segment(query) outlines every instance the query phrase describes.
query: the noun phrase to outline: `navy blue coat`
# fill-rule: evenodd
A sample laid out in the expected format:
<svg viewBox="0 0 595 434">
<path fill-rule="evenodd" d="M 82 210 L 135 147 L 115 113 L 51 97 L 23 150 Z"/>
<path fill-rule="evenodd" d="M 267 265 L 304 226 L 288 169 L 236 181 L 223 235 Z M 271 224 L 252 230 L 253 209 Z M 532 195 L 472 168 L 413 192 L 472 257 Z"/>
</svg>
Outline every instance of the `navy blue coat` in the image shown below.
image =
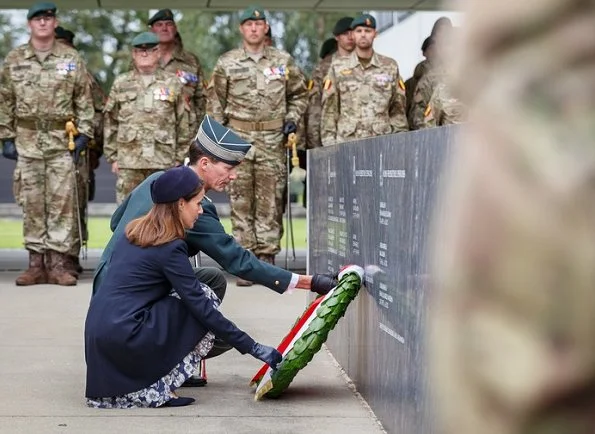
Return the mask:
<svg viewBox="0 0 595 434">
<path fill-rule="evenodd" d="M 254 343 L 253 339 L 227 319 L 216 309 L 211 298 L 204 292 L 196 278 L 188 258 L 187 244 L 182 240 L 176 240 L 161 246 L 144 248 L 131 244 L 124 234 L 118 238 L 111 261 L 111 266 L 102 283 L 100 291 L 92 298 L 85 324 L 85 353 L 87 365 L 87 379 L 86 396 L 94 398 L 119 396 L 146 388 L 170 372 L 195 347 L 208 331 L 212 331 L 217 337 L 223 339 L 242 353 L 249 352 Z M 168 295 L 173 287 L 182 299 Z"/>
<path fill-rule="evenodd" d="M 245 249 L 230 235 L 226 233 L 219 219 L 216 208 L 210 199 L 206 198 L 202 201 L 203 213 L 197 220 L 193 228 L 187 232 L 185 240 L 189 247 L 189 255 L 193 256 L 201 251 L 221 265 L 226 272 L 268 287 L 279 293 L 283 293 L 291 283 L 292 273 L 288 271 L 259 260 L 249 251 Z M 109 268 L 116 240 L 125 230 L 126 225 L 133 219 L 146 215 L 153 205 L 150 194 L 150 183 L 164 172 L 157 172 L 149 177 L 133 190 L 113 214 L 110 225 L 113 235 L 104 250 L 95 273 L 93 285 L 93 294 L 97 291 L 104 276 Z"/>
</svg>

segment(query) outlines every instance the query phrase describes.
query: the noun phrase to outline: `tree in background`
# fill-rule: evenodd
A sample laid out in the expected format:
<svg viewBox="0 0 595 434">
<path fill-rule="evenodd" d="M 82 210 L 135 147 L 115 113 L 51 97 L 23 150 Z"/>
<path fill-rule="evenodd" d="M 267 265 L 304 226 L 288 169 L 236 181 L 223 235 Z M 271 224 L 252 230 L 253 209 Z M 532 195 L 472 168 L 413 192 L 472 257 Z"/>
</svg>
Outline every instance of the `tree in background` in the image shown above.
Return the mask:
<svg viewBox="0 0 595 434">
<path fill-rule="evenodd" d="M 11 23 L 10 19 L 10 15 L 6 13 L 0 13 L 0 62 L 2 62 L 10 50 L 15 47 L 25 34 L 26 29 L 16 27 Z"/>
</svg>

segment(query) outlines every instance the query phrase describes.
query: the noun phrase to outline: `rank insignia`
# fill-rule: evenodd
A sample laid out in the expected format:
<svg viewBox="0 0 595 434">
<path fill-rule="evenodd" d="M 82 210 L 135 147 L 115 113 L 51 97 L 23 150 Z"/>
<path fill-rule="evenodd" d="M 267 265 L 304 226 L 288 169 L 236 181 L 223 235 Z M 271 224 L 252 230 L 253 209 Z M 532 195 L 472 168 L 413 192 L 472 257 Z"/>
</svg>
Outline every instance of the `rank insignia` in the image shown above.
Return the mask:
<svg viewBox="0 0 595 434">
<path fill-rule="evenodd" d="M 424 112 L 424 117 L 426 118 L 430 116 L 432 112 L 431 104 L 430 106 L 429 103 Z"/>
<path fill-rule="evenodd" d="M 314 82 L 313 84 L 313 80 L 309 80 L 307 85 L 307 89 L 310 90 L 312 90 Z"/>
<path fill-rule="evenodd" d="M 332 81 L 328 79 L 326 79 L 323 86 L 324 90 L 329 91 L 331 89 L 332 85 Z"/>
<path fill-rule="evenodd" d="M 400 88 L 404 91 L 406 90 L 406 88 L 405 84 L 402 79 L 399 79 L 398 84 Z"/>
</svg>

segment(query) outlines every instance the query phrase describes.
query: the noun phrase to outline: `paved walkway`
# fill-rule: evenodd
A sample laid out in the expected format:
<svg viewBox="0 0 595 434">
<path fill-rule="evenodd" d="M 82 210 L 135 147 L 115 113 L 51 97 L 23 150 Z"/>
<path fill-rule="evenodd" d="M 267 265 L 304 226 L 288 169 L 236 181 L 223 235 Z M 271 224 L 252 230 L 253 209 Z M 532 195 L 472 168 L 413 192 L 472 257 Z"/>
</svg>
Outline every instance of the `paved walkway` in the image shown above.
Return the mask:
<svg viewBox="0 0 595 434">
<path fill-rule="evenodd" d="M 209 384 L 205 388 L 181 389 L 181 395 L 196 397 L 198 404 L 179 409 L 101 410 L 87 408 L 84 401 L 85 375 L 83 328 L 91 287 L 88 271 L 77 287 L 62 287 L 50 285 L 17 288 L 13 283 L 17 273 L 3 272 L 0 277 L 0 433 L 126 433 L 302 433 L 373 434 L 383 432 L 365 405 L 352 390 L 331 356 L 324 350 L 298 375 L 284 396 L 277 400 L 253 401 L 253 390 L 247 384 L 262 364 L 248 355 L 243 356 L 233 350 L 207 363 Z M 222 308 L 228 317 L 262 343 L 275 346 L 302 312 L 306 303 L 306 292 L 297 290 L 294 294 L 281 296 L 263 287 L 237 288 L 232 277 Z"/>
</svg>

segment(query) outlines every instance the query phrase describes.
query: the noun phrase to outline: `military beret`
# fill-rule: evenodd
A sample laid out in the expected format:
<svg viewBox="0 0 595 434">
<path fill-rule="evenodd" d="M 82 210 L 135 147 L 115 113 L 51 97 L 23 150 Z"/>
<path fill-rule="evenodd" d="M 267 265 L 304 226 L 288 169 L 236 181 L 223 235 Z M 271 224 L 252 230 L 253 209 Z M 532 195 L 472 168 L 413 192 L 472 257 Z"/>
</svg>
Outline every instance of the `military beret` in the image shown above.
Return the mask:
<svg viewBox="0 0 595 434">
<path fill-rule="evenodd" d="M 338 36 L 350 30 L 351 30 L 351 25 L 353 21 L 353 17 L 341 17 L 336 23 L 333 29 L 333 35 Z"/>
<path fill-rule="evenodd" d="M 40 2 L 42 3 L 37 3 L 32 6 L 29 10 L 27 14 L 27 20 L 31 20 L 33 18 L 37 16 L 41 16 L 54 17 L 56 14 L 57 8 L 55 4 L 50 2 Z"/>
<path fill-rule="evenodd" d="M 262 7 L 254 5 L 251 5 L 245 9 L 242 13 L 240 17 L 240 23 L 242 24 L 248 20 L 266 20 L 266 16 Z"/>
<path fill-rule="evenodd" d="M 173 12 L 169 9 L 162 9 L 157 12 L 149 19 L 147 24 L 150 26 L 154 24 L 155 22 L 160 21 L 171 21 L 175 22 Z"/>
<path fill-rule="evenodd" d="M 215 159 L 234 166 L 240 163 L 244 158 L 251 147 L 251 144 L 240 137 L 230 129 L 222 125 L 208 115 L 206 115 L 200 125 L 194 140 L 201 150 Z"/>
<path fill-rule="evenodd" d="M 175 202 L 181 198 L 185 198 L 200 188 L 203 184 L 196 172 L 187 166 L 179 166 L 165 171 L 165 172 L 150 184 L 150 191 L 152 200 L 154 204 L 159 204 Z"/>
<path fill-rule="evenodd" d="M 319 54 L 321 59 L 323 59 L 328 55 L 336 52 L 337 50 L 337 40 L 334 38 L 330 38 L 326 40 L 325 40 L 322 45 Z"/>
<path fill-rule="evenodd" d="M 55 30 L 55 35 L 56 39 L 61 39 L 66 41 L 70 44 L 72 45 L 75 37 L 75 35 L 72 31 L 62 28 L 64 27 L 58 26 Z"/>
<path fill-rule="evenodd" d="M 367 27 L 369 28 L 376 29 L 376 21 L 374 17 L 372 15 L 368 14 L 362 14 L 354 19 L 351 24 L 351 29 L 354 29 L 359 26 Z"/>
<path fill-rule="evenodd" d="M 431 37 L 427 37 L 423 42 L 421 49 L 422 53 L 424 52 L 434 44 L 434 39 Z"/>
<path fill-rule="evenodd" d="M 133 47 L 142 48 L 151 48 L 159 44 L 159 38 L 155 33 L 151 32 L 143 32 L 134 37 L 131 44 Z"/>
</svg>

